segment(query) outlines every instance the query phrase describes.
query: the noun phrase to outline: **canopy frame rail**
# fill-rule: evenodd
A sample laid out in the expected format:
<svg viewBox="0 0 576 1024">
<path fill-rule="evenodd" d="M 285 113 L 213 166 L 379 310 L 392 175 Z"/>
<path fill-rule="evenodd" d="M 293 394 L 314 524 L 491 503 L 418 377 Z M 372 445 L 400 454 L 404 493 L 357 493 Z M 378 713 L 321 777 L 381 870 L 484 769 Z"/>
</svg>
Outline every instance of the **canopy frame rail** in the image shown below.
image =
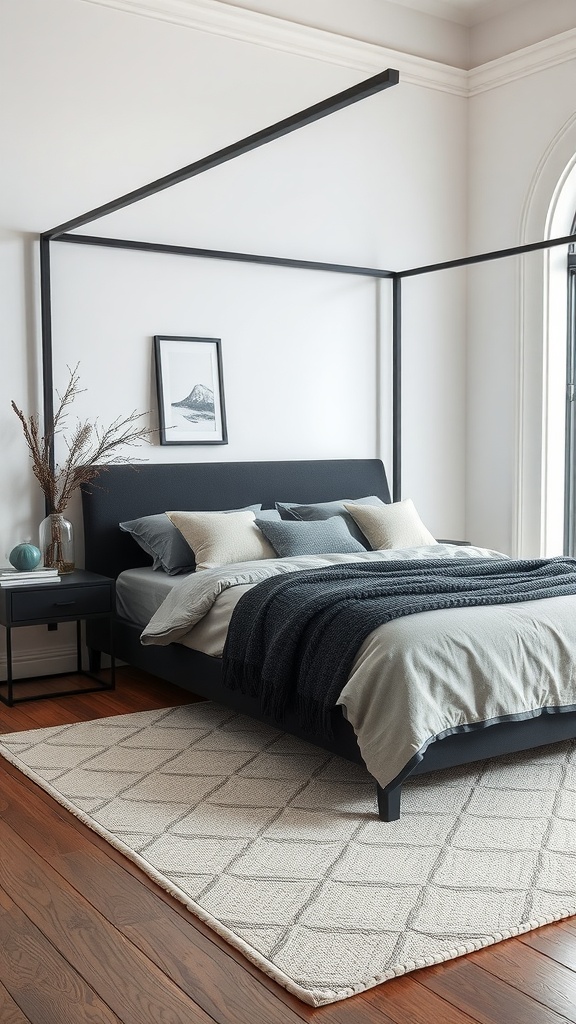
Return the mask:
<svg viewBox="0 0 576 1024">
<path fill-rule="evenodd" d="M 111 214 L 256 149 L 368 97 L 394 86 L 399 83 L 399 71 L 390 68 L 378 74 L 213 153 L 49 230 L 40 234 L 40 275 L 42 358 L 43 412 L 45 433 L 52 433 L 54 417 L 53 346 L 51 294 L 51 260 L 50 243 L 67 236 L 66 241 L 72 241 L 71 231 Z M 259 263 L 304 269 L 319 269 L 341 273 L 364 273 L 362 268 L 339 268 L 326 264 L 316 264 L 311 261 L 288 261 L 272 258 L 249 258 L 247 254 L 216 254 L 216 251 L 203 250 L 203 258 L 233 258 L 237 261 Z M 187 247 L 159 247 L 155 243 L 141 244 L 127 241 L 120 247 L 200 256 L 200 251 L 185 251 Z M 392 272 L 377 272 L 365 275 L 378 278 L 393 276 Z M 50 460 L 54 466 L 54 444 L 50 448 Z M 102 240 L 89 243 L 85 235 L 84 244 L 105 244 Z"/>
<path fill-rule="evenodd" d="M 269 143 L 366 98 L 398 84 L 399 72 L 395 69 L 388 69 L 376 75 L 244 138 L 215 152 L 158 179 L 49 230 L 45 235 L 51 240 L 66 232 L 113 213 L 180 183 Z"/>
<path fill-rule="evenodd" d="M 54 418 L 53 338 L 51 291 L 51 242 L 59 242 L 178 255 L 199 258 L 368 277 L 375 280 L 390 279 L 392 284 L 392 495 L 394 501 L 401 500 L 402 490 L 402 279 L 542 250 L 576 241 L 576 234 L 396 271 L 384 269 L 210 249 L 179 245 L 72 233 L 77 229 L 232 160 L 368 97 L 399 84 L 399 72 L 393 68 L 387 70 L 173 172 L 40 234 L 40 294 L 44 428 L 46 433 L 51 432 Z M 50 455 L 53 464 L 54 452 L 52 444 Z"/>
</svg>

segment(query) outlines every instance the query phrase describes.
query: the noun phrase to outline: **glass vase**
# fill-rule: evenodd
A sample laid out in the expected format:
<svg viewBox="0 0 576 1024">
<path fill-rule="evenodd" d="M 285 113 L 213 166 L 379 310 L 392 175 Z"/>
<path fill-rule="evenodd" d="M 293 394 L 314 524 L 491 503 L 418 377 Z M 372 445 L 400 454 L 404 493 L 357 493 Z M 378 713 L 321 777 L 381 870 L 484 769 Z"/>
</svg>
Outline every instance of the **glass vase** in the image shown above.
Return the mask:
<svg viewBox="0 0 576 1024">
<path fill-rule="evenodd" d="M 61 513 L 51 513 L 41 523 L 39 529 L 39 545 L 42 555 L 44 567 L 55 568 L 62 574 L 73 572 L 75 564 L 73 526 Z"/>
</svg>

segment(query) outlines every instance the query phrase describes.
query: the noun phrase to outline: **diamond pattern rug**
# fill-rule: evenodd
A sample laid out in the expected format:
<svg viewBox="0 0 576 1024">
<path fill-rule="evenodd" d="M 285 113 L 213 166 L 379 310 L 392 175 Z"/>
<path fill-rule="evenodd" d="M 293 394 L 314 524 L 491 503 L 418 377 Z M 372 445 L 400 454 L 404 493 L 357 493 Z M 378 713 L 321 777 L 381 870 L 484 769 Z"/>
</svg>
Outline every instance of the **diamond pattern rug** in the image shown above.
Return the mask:
<svg viewBox="0 0 576 1024">
<path fill-rule="evenodd" d="M 270 976 L 310 1005 L 320 1005 L 342 999 L 406 972 L 461 955 L 576 912 L 576 743 L 569 743 L 421 777 L 404 785 L 401 821 L 387 824 L 377 819 L 374 783 L 363 769 L 211 702 L 0 736 L 0 753 L 134 862 Z"/>
</svg>

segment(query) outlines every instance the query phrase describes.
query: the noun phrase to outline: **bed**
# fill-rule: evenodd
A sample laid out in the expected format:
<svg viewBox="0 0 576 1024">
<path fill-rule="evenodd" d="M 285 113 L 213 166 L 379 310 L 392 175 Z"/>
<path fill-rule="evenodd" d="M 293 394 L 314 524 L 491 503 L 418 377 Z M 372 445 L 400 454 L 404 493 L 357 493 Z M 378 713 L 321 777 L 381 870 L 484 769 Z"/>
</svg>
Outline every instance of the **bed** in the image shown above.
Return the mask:
<svg viewBox="0 0 576 1024">
<path fill-rule="evenodd" d="M 273 509 L 276 502 L 330 502 L 346 496 L 376 495 L 387 503 L 391 501 L 383 463 L 375 459 L 282 462 L 149 464 L 109 466 L 96 485 L 82 487 L 86 569 L 116 578 L 127 570 L 149 567 L 150 559 L 129 534 L 121 532 L 118 523 L 175 509 L 202 511 L 244 508 L 259 502 L 263 508 Z M 539 713 L 536 717 L 502 716 L 448 732 L 429 743 L 410 769 L 410 774 L 419 774 L 568 739 L 576 735 L 576 701 L 562 704 L 561 713 Z M 115 657 L 208 699 L 214 700 L 274 725 L 272 718 L 263 714 L 257 697 L 223 686 L 221 659 L 175 642 L 164 646 L 144 646 L 141 642 L 142 624 L 119 614 L 115 630 Z M 364 763 L 354 731 L 339 705 L 331 711 L 330 735 L 303 730 L 294 713 L 289 711 L 283 726 L 288 732 L 357 763 Z M 383 786 L 376 782 L 380 819 L 390 821 L 399 818 L 402 779 Z M 109 637 L 97 620 L 87 623 L 87 641 L 92 669 L 97 667 L 102 653 L 109 653 Z"/>
</svg>

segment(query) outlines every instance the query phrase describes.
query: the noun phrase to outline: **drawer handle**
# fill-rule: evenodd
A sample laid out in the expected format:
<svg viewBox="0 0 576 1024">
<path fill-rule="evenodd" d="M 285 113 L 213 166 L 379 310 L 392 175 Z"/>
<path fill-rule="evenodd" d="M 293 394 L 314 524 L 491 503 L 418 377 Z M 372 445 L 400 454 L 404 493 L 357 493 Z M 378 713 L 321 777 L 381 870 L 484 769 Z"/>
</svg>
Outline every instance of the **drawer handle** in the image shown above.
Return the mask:
<svg viewBox="0 0 576 1024">
<path fill-rule="evenodd" d="M 54 602 L 54 607 L 59 607 L 72 606 L 76 604 L 76 600 L 73 600 L 69 601 Z"/>
</svg>

